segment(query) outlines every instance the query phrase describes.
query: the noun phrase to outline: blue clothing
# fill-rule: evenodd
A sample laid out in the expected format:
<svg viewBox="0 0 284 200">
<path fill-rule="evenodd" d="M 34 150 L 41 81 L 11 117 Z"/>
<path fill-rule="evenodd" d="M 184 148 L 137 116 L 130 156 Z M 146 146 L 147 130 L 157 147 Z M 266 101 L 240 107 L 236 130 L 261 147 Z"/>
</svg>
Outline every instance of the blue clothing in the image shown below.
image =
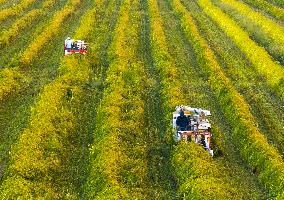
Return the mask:
<svg viewBox="0 0 284 200">
<path fill-rule="evenodd" d="M 178 116 L 176 121 L 176 125 L 182 128 L 184 128 L 188 126 L 189 122 L 188 116 L 187 118 L 184 114 L 183 116 Z"/>
</svg>

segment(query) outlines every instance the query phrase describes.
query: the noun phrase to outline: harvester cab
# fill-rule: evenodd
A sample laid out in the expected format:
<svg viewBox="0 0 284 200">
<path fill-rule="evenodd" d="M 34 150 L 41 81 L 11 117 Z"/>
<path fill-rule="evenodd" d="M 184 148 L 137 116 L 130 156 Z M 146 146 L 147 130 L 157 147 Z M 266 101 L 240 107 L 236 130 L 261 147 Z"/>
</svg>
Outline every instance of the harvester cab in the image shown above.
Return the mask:
<svg viewBox="0 0 284 200">
<path fill-rule="evenodd" d="M 72 39 L 69 37 L 65 40 L 64 47 L 64 55 L 69 55 L 78 53 L 82 54 L 86 54 L 88 50 L 88 46 L 89 44 L 82 40 L 76 40 Z"/>
<path fill-rule="evenodd" d="M 199 108 L 191 108 L 190 106 L 186 106 L 180 105 L 182 106 L 176 106 L 176 110 L 173 114 L 173 121 L 174 137 L 176 141 L 185 140 L 186 142 L 191 141 L 197 143 L 201 145 L 209 152 L 212 157 L 213 155 L 213 151 L 210 146 L 210 140 L 212 136 L 211 131 L 211 125 L 206 117 L 211 115 L 210 111 L 201 109 Z M 186 121 L 186 125 L 183 124 L 185 123 L 181 123 L 181 120 Z"/>
</svg>

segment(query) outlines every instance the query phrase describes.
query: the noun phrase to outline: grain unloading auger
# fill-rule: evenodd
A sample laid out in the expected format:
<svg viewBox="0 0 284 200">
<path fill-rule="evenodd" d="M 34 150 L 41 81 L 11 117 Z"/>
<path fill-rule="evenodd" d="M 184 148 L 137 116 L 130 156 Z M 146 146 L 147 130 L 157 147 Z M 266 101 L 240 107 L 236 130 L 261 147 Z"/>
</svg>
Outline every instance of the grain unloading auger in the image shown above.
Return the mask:
<svg viewBox="0 0 284 200">
<path fill-rule="evenodd" d="M 186 141 L 191 141 L 197 143 L 201 145 L 209 152 L 212 157 L 213 155 L 213 151 L 210 146 L 210 140 L 212 136 L 211 131 L 211 125 L 206 117 L 211 115 L 210 111 L 201 109 L 199 108 L 191 108 L 190 106 L 186 106 L 180 105 L 181 106 L 176 106 L 176 110 L 173 114 L 173 127 L 175 135 L 175 140 L 178 141 L 182 139 Z"/>
<path fill-rule="evenodd" d="M 67 55 L 79 53 L 82 54 L 86 54 L 88 50 L 88 46 L 89 44 L 82 40 L 78 40 L 72 39 L 69 37 L 65 40 L 64 47 L 64 55 Z"/>
</svg>

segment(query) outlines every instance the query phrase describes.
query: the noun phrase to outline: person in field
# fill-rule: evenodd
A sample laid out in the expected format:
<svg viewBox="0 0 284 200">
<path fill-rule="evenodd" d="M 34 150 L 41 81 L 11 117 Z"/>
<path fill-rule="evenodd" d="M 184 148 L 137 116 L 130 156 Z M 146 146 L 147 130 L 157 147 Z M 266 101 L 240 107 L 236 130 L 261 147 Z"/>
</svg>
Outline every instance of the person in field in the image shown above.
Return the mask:
<svg viewBox="0 0 284 200">
<path fill-rule="evenodd" d="M 177 117 L 176 124 L 179 130 L 184 131 L 188 129 L 189 121 L 188 116 L 187 118 L 184 114 L 184 111 L 181 111 L 180 114 L 181 115 Z"/>
<path fill-rule="evenodd" d="M 68 50 L 72 49 L 72 41 L 70 37 L 68 37 L 65 41 L 65 45 Z"/>
</svg>

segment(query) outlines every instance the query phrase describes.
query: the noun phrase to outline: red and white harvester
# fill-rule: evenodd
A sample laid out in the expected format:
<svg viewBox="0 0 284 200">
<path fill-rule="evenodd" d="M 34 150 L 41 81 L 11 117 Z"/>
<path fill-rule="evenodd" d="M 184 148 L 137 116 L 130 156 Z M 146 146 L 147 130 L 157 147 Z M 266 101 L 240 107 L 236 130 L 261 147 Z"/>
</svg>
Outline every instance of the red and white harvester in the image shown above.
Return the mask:
<svg viewBox="0 0 284 200">
<path fill-rule="evenodd" d="M 86 54 L 88 50 L 88 43 L 86 43 L 82 40 L 76 40 L 72 39 L 69 37 L 65 40 L 64 47 L 64 55 L 69 55 L 78 53 L 82 54 Z"/>
<path fill-rule="evenodd" d="M 211 125 L 206 117 L 211 115 L 210 111 L 201 109 L 199 108 L 191 108 L 190 106 L 186 106 L 180 105 L 181 106 L 176 106 L 176 110 L 173 114 L 173 121 L 174 137 L 176 141 L 182 140 L 182 139 L 186 141 L 192 141 L 201 145 L 209 152 L 212 157 L 213 155 L 213 151 L 210 146 L 210 140 L 212 136 L 211 131 Z M 182 128 L 178 126 L 177 125 L 177 120 L 181 113 L 182 110 L 184 114 L 188 119 L 188 124 L 187 126 Z"/>
</svg>

